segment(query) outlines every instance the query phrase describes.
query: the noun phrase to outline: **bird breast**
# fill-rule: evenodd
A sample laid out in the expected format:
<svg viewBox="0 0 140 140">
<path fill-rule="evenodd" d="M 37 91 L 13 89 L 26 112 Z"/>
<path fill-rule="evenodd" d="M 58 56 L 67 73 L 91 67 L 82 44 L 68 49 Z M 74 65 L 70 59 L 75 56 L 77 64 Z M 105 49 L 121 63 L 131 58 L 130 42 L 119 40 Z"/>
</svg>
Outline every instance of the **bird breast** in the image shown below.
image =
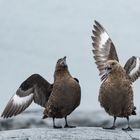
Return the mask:
<svg viewBox="0 0 140 140">
<path fill-rule="evenodd" d="M 74 103 L 75 106 L 75 104 L 79 104 L 80 103 L 81 95 L 81 91 L 80 86 L 73 78 L 70 78 L 66 79 L 62 79 L 58 81 L 56 80 L 52 91 L 52 95 L 50 96 L 55 96 L 53 97 L 57 98 L 58 101 L 62 103 L 61 104 L 65 103 L 64 104 L 68 103 L 70 106 L 70 103 L 72 107 Z"/>
<path fill-rule="evenodd" d="M 132 113 L 133 103 L 133 94 L 132 87 L 130 81 L 126 79 L 118 80 L 119 81 L 115 80 L 112 81 L 108 79 L 107 80 L 103 82 L 100 88 L 99 97 L 99 101 L 102 107 L 104 107 L 106 111 L 107 112 L 111 115 L 114 115 L 120 117 L 124 117 L 131 114 Z"/>
</svg>

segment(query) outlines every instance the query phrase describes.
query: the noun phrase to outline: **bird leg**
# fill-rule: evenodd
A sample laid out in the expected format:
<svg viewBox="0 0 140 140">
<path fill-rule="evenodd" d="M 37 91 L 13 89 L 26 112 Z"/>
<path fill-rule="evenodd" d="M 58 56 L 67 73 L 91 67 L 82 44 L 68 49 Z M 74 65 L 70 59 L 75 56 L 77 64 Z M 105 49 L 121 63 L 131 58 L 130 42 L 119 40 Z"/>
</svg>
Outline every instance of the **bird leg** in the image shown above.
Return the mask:
<svg viewBox="0 0 140 140">
<path fill-rule="evenodd" d="M 113 125 L 110 127 L 103 127 L 103 129 L 107 129 L 114 130 L 116 128 L 115 121 L 116 123 L 116 118 L 118 117 L 114 116 L 114 118 Z"/>
<path fill-rule="evenodd" d="M 56 126 L 55 123 L 55 118 L 53 116 L 53 128 L 58 129 L 63 127 L 61 126 Z"/>
<path fill-rule="evenodd" d="M 68 125 L 67 119 L 67 115 L 65 118 L 65 124 L 64 128 L 75 128 L 77 126 L 72 126 Z"/>
<path fill-rule="evenodd" d="M 127 128 L 122 128 L 122 130 L 127 131 L 133 131 L 131 127 L 130 128 L 129 120 L 129 116 L 125 117 L 127 118 L 128 126 Z"/>
</svg>

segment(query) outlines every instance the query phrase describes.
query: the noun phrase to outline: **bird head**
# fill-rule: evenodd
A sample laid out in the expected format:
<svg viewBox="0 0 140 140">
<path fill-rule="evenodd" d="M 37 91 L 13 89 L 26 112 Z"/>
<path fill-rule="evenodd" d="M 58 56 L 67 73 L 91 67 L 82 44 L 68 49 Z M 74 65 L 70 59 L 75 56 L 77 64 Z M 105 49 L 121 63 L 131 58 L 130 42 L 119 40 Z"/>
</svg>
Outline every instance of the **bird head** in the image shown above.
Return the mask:
<svg viewBox="0 0 140 140">
<path fill-rule="evenodd" d="M 117 71 L 119 67 L 120 69 L 120 67 L 119 63 L 115 60 L 108 60 L 105 66 L 105 72 L 102 76 L 101 79 L 102 81 L 106 79 L 109 75 L 109 74 L 113 73 L 111 74 L 115 73 L 116 69 Z"/>
<path fill-rule="evenodd" d="M 56 69 L 62 69 L 67 68 L 66 57 L 65 55 L 63 58 L 58 59 L 57 63 L 56 64 Z"/>
<path fill-rule="evenodd" d="M 58 59 L 57 63 L 56 64 L 54 75 L 54 79 L 56 79 L 54 80 L 59 79 L 70 75 L 68 68 L 68 66 L 66 62 L 66 55 L 65 57 Z"/>
<path fill-rule="evenodd" d="M 105 67 L 106 72 L 109 73 L 110 73 L 117 70 L 119 67 L 120 69 L 120 64 L 115 60 L 111 60 L 107 61 L 107 63 Z"/>
</svg>

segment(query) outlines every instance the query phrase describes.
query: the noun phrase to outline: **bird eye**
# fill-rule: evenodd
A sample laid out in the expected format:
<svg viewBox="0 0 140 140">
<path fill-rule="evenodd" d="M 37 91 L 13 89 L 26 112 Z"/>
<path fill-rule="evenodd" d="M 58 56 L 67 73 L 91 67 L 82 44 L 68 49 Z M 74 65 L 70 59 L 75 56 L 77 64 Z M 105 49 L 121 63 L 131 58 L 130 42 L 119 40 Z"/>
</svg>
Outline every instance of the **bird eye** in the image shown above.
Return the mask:
<svg viewBox="0 0 140 140">
<path fill-rule="evenodd" d="M 59 63 L 60 63 L 62 59 L 60 59 L 56 62 Z"/>
<path fill-rule="evenodd" d="M 112 65 L 115 65 L 115 63 L 112 63 Z"/>
</svg>

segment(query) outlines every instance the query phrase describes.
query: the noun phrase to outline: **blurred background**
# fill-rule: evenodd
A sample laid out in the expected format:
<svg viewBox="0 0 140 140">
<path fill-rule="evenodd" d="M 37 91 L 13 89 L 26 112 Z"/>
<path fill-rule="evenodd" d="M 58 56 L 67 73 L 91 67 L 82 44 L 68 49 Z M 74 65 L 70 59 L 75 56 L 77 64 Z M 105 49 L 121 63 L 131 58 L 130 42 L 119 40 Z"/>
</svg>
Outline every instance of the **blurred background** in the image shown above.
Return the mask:
<svg viewBox="0 0 140 140">
<path fill-rule="evenodd" d="M 0 71 L 0 100 L 0 112 L 2 112 L 9 99 L 15 92 L 22 82 L 33 73 L 38 73 L 52 83 L 54 70 L 57 59 L 67 55 L 67 61 L 71 74 L 79 79 L 82 90 L 82 98 L 81 105 L 77 108 L 77 112 L 92 112 L 94 119 L 95 112 L 103 111 L 98 101 L 98 94 L 100 83 L 100 79 L 98 75 L 98 71 L 94 62 L 92 51 L 92 43 L 91 38 L 94 20 L 98 21 L 106 28 L 116 47 L 121 64 L 124 65 L 128 58 L 129 58 L 133 55 L 140 56 L 140 34 L 139 36 L 140 28 L 139 29 L 140 21 L 140 0 L 116 0 L 118 1 L 106 0 L 103 1 L 99 0 L 57 0 L 11 0 L 0 0 L 0 64 L 1 62 Z M 134 84 L 134 98 L 135 106 L 137 106 L 137 112 L 140 112 L 140 92 L 139 94 L 140 86 L 140 80 L 137 80 Z M 26 111 L 41 110 L 40 106 L 33 104 Z M 107 116 L 105 117 L 110 119 L 108 115 L 104 112 L 102 113 Z M 41 119 L 42 111 L 39 116 Z"/>
</svg>

